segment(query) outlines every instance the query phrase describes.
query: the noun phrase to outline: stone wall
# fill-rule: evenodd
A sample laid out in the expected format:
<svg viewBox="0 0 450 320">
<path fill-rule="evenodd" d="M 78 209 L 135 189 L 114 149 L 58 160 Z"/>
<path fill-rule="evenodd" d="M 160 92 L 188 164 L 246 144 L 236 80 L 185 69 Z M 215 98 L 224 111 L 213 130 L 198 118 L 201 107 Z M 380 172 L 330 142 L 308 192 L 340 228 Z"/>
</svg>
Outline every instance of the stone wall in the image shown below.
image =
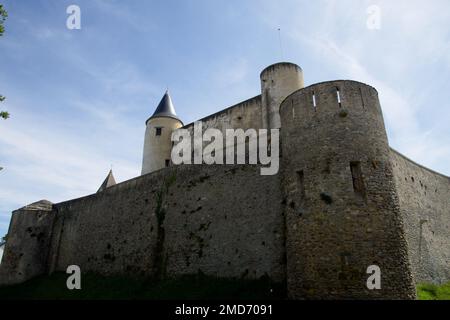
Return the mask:
<svg viewBox="0 0 450 320">
<path fill-rule="evenodd" d="M 416 297 L 410 270 L 406 245 L 390 159 L 390 154 L 377 92 L 374 88 L 355 81 L 332 81 L 317 84 L 295 92 L 282 103 L 280 110 L 282 129 L 282 184 L 284 188 L 286 219 L 287 280 L 289 293 L 292 298 L 363 298 L 406 299 Z M 369 290 L 366 285 L 367 268 L 373 264 L 381 268 L 381 290 Z"/>
<path fill-rule="evenodd" d="M 204 118 L 198 120 L 202 126 L 202 134 L 204 134 L 207 129 L 218 129 L 222 134 L 222 142 L 223 163 L 226 163 L 227 142 L 226 135 L 226 129 L 241 129 L 245 131 L 253 128 L 258 135 L 258 130 L 262 128 L 261 121 L 262 114 L 261 103 L 261 96 L 259 95 Z M 202 150 L 195 149 L 194 138 L 194 123 L 191 123 L 181 128 L 189 131 L 191 138 L 191 163 L 194 163 L 194 152 L 196 157 L 203 154 Z M 233 163 L 237 163 L 236 158 L 237 149 L 238 149 L 242 142 L 238 141 L 238 139 L 234 139 L 235 143 L 230 146 L 234 151 L 235 159 Z M 248 148 L 249 136 L 244 141 L 246 150 L 245 163 L 249 163 L 248 158 L 249 146 Z M 204 149 L 212 141 L 203 141 L 202 145 Z"/>
<path fill-rule="evenodd" d="M 199 270 L 207 274 L 224 277 L 240 277 L 256 279 L 266 274 L 279 283 L 285 279 L 284 219 L 281 213 L 281 195 L 278 176 L 261 176 L 257 166 L 234 166 L 210 167 L 199 169 L 192 166 L 180 176 L 180 181 L 172 188 L 166 201 L 167 206 L 165 223 L 167 227 L 165 251 L 167 255 L 167 272 L 173 275 L 195 273 Z"/>
<path fill-rule="evenodd" d="M 198 120 L 202 122 L 204 130 L 211 128 L 220 129 L 224 135 L 226 129 L 240 128 L 246 130 L 251 128 L 257 130 L 261 128 L 262 115 L 261 106 L 261 95 L 259 95 L 249 99 L 213 114 Z M 188 129 L 193 135 L 193 129 L 194 123 L 190 123 L 181 128 Z"/>
<path fill-rule="evenodd" d="M 425 282 L 442 283 L 450 280 L 450 178 L 430 170 L 417 164 L 395 151 L 391 149 L 391 157 L 400 205 L 406 233 L 410 261 L 416 282 Z"/>
<path fill-rule="evenodd" d="M 0 265 L 2 260 L 4 249 L 4 244 L 3 244 L 1 245 L 0 246 Z"/>
<path fill-rule="evenodd" d="M 18 283 L 45 272 L 64 271 L 71 264 L 79 265 L 83 272 L 92 271 L 107 275 L 117 274 L 150 276 L 161 278 L 201 272 L 212 276 L 256 279 L 265 275 L 278 282 L 287 281 L 290 298 L 414 298 L 414 280 L 440 282 L 449 280 L 450 239 L 449 234 L 450 183 L 448 178 L 421 167 L 389 148 L 377 92 L 374 88 L 355 81 L 333 81 L 317 84 L 297 91 L 285 99 L 281 107 L 281 171 L 279 175 L 261 177 L 259 165 L 185 165 L 166 168 L 121 183 L 93 195 L 56 204 L 42 201 L 15 211 L 12 217 L 7 244 L 0 270 L 0 284 Z M 202 119 L 204 129 L 261 129 L 263 120 L 260 95 Z M 382 290 L 369 291 L 366 286 L 367 266 L 377 264 L 382 271 Z M 183 127 L 193 131 L 193 123 Z"/>
<path fill-rule="evenodd" d="M 50 202 L 44 200 L 27 206 L 13 212 L 8 233 L 8 237 L 4 253 L 0 267 L 0 285 L 8 285 L 22 282 L 44 273 L 47 269 L 47 265 L 50 241 L 52 234 L 52 229 L 55 216 Z"/>
<path fill-rule="evenodd" d="M 93 271 L 108 275 L 113 274 L 141 275 L 163 277 L 202 272 L 212 276 L 247 278 L 254 279 L 267 275 L 275 281 L 281 282 L 285 279 L 284 220 L 281 214 L 281 199 L 278 176 L 260 176 L 258 166 L 213 166 L 194 165 L 167 168 L 111 187 L 104 191 L 90 196 L 53 205 L 56 217 L 49 260 L 49 269 L 63 271 L 71 264 L 79 265 L 83 271 Z"/>
</svg>

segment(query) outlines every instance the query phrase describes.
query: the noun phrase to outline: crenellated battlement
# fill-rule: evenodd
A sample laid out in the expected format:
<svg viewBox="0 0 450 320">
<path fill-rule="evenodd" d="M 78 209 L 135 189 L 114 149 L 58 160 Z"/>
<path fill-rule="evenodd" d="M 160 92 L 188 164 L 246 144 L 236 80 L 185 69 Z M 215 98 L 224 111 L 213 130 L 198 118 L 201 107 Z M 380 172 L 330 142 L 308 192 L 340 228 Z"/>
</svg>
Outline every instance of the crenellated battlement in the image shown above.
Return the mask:
<svg viewBox="0 0 450 320">
<path fill-rule="evenodd" d="M 345 110 L 351 105 L 354 111 L 367 110 L 367 106 L 374 105 L 378 98 L 378 93 L 375 88 L 367 84 L 351 80 L 333 80 L 335 81 L 320 82 L 298 90 L 286 97 L 280 105 L 280 112 L 283 107 L 289 108 L 289 103 L 284 103 L 289 100 L 291 104 L 298 104 L 300 108 L 304 108 L 304 110 L 299 110 L 303 114 L 313 116 L 316 112 L 329 111 L 340 111 Z M 295 117 L 295 112 L 292 116 Z"/>
</svg>

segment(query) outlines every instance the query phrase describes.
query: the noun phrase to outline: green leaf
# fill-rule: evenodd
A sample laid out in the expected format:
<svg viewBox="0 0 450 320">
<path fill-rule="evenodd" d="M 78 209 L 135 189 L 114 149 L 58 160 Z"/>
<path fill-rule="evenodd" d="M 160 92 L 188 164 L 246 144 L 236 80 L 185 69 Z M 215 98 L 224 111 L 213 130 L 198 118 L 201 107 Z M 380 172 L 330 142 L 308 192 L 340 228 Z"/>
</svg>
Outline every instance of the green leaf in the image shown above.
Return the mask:
<svg viewBox="0 0 450 320">
<path fill-rule="evenodd" d="M 11 116 L 10 115 L 9 113 L 5 111 L 1 111 L 0 114 L 0 118 L 7 119 Z"/>
</svg>

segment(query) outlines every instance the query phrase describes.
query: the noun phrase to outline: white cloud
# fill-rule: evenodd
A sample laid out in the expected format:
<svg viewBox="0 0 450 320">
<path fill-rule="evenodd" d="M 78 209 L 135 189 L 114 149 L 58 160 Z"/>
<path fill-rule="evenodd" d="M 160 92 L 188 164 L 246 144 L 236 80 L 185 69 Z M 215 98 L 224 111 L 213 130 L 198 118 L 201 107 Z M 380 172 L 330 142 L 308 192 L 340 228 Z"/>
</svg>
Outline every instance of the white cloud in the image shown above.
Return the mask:
<svg viewBox="0 0 450 320">
<path fill-rule="evenodd" d="M 11 211 L 30 203 L 43 199 L 47 199 L 55 203 L 94 193 L 100 185 L 112 165 L 117 182 L 126 180 L 139 175 L 140 161 L 140 154 L 135 150 L 140 150 L 130 137 L 130 135 L 142 134 L 123 124 L 114 130 L 123 130 L 122 134 L 111 135 L 109 139 L 114 139 L 116 143 L 109 145 L 103 145 L 102 137 L 77 136 L 59 129 L 56 125 L 37 116 L 31 119 L 20 112 L 20 108 L 15 108 L 13 118 L 3 122 L 0 127 L 0 152 L 1 166 L 5 168 L 0 173 L 0 230 L 7 230 Z M 125 152 L 118 156 L 116 152 Z M 81 124 L 79 130 L 84 131 Z"/>
</svg>

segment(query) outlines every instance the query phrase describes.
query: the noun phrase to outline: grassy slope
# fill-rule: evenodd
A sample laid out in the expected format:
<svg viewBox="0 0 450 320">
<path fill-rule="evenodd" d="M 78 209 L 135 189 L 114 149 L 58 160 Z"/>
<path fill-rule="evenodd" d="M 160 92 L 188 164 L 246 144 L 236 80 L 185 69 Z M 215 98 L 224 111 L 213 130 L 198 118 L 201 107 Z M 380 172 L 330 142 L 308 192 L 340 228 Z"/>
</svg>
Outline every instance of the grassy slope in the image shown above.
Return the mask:
<svg viewBox="0 0 450 320">
<path fill-rule="evenodd" d="M 121 277 L 104 277 L 93 274 L 85 274 L 81 280 L 81 290 L 68 290 L 66 286 L 67 275 L 63 273 L 57 273 L 50 276 L 40 277 L 15 286 L 0 288 L 0 300 L 5 299 L 123 299 L 149 299 L 153 300 L 192 299 L 283 299 L 285 290 L 282 285 L 274 284 L 268 279 L 263 279 L 251 281 L 247 280 L 221 279 L 203 276 L 186 276 L 178 279 L 155 282 L 148 279 L 136 279 Z"/>
<path fill-rule="evenodd" d="M 450 300 L 450 282 L 447 283 L 439 286 L 438 285 L 430 284 L 419 284 L 417 288 L 418 298 L 420 300 Z"/>
<path fill-rule="evenodd" d="M 50 276 L 39 277 L 19 285 L 0 288 L 0 300 L 9 299 L 140 299 L 162 300 L 183 299 L 285 299 L 285 289 L 282 285 L 273 283 L 267 278 L 252 281 L 248 280 L 224 279 L 208 277 L 203 275 L 191 276 L 186 276 L 178 279 L 155 282 L 148 279 L 135 279 L 127 277 L 104 277 L 94 274 L 87 274 L 82 277 L 82 290 L 68 290 L 66 286 L 67 274 L 63 273 L 56 273 Z M 417 288 L 419 300 L 450 300 L 450 282 L 440 286 L 429 284 L 420 284 Z"/>
</svg>

